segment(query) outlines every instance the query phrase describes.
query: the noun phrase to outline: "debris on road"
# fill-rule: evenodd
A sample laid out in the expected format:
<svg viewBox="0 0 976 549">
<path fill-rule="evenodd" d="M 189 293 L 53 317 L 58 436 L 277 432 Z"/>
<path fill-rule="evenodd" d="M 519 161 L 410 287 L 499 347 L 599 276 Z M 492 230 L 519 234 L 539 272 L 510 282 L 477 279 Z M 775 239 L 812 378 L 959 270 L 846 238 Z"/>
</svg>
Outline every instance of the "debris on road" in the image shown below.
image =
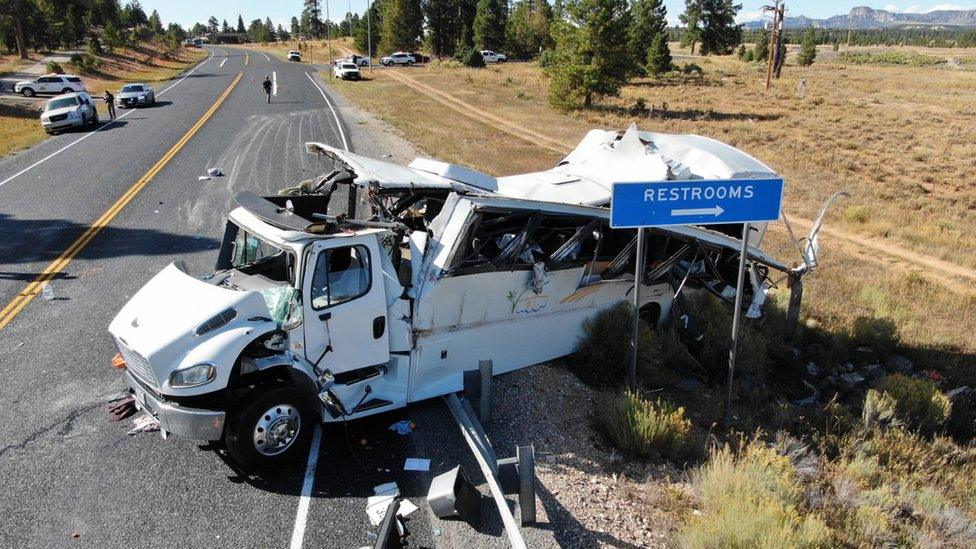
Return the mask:
<svg viewBox="0 0 976 549">
<path fill-rule="evenodd" d="M 406 471 L 419 471 L 424 472 L 429 471 L 430 465 L 430 459 L 418 458 L 408 458 L 405 460 L 404 469 Z"/>
<path fill-rule="evenodd" d="M 399 435 L 406 435 L 411 433 L 414 427 L 414 426 L 410 421 L 406 420 L 402 420 L 390 425 L 389 429 L 395 432 Z"/>
<path fill-rule="evenodd" d="M 137 418 L 133 421 L 133 428 L 126 433 L 129 435 L 134 435 L 140 432 L 154 432 L 160 430 L 160 424 L 158 420 L 148 415 L 144 415 Z"/>
<path fill-rule="evenodd" d="M 199 176 L 198 179 L 198 181 L 203 181 L 212 179 L 208 176 Z"/>
<path fill-rule="evenodd" d="M 217 168 L 208 168 L 207 173 L 211 176 L 215 177 L 219 177 L 224 175 L 222 171 Z"/>
<path fill-rule="evenodd" d="M 49 283 L 44 285 L 42 291 L 42 295 L 43 299 L 49 301 L 54 299 L 55 295 L 53 287 Z"/>
<path fill-rule="evenodd" d="M 390 482 L 374 487 L 374 496 L 367 497 L 366 511 L 371 524 L 378 527 L 383 520 L 390 503 L 401 495 L 396 482 Z M 397 512 L 397 516 L 401 517 L 405 517 L 417 510 L 417 506 L 408 500 L 404 499 L 401 503 Z"/>
<path fill-rule="evenodd" d="M 115 401 L 108 409 L 110 416 L 113 421 L 120 421 L 133 415 L 136 411 L 134 398 L 131 396 L 127 396 Z"/>
</svg>

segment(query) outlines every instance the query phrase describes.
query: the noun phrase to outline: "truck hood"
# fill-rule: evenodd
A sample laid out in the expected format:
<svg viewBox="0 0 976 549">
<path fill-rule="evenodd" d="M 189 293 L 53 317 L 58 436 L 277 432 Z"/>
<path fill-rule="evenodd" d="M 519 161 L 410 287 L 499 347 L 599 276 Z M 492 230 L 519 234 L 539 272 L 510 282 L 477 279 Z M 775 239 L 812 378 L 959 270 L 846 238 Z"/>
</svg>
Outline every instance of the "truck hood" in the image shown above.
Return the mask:
<svg viewBox="0 0 976 549">
<path fill-rule="evenodd" d="M 137 364 L 130 364 L 129 369 L 137 378 L 162 392 L 169 393 L 168 381 L 171 371 L 200 362 L 210 362 L 218 368 L 218 378 L 228 376 L 236 356 L 230 358 L 230 365 L 222 365 L 220 356 L 200 356 L 195 350 L 211 347 L 208 343 L 236 330 L 241 332 L 242 337 L 257 329 L 273 327 L 268 308 L 262 295 L 256 291 L 237 291 L 218 287 L 195 278 L 182 271 L 175 264 L 171 264 L 155 276 L 126 303 L 110 324 L 109 329 L 125 356 L 128 350 L 127 364 L 133 362 L 133 356 L 148 363 L 148 372 L 140 372 Z M 220 387 L 215 384 L 209 391 Z M 202 330 L 206 322 L 208 329 Z"/>
<path fill-rule="evenodd" d="M 137 92 L 119 92 L 116 97 L 119 99 L 134 99 L 144 95 L 148 95 L 149 91 L 141 91 Z"/>
</svg>

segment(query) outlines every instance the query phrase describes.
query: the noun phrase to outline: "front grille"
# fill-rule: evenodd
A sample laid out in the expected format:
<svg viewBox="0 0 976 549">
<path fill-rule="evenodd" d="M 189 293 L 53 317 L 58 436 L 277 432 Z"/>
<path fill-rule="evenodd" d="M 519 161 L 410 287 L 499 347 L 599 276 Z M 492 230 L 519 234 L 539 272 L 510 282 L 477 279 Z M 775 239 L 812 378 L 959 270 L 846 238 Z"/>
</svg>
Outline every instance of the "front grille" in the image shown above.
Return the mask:
<svg viewBox="0 0 976 549">
<path fill-rule="evenodd" d="M 50 117 L 50 121 L 54 122 L 61 121 L 67 119 L 68 114 L 63 114 L 59 115 L 55 115 Z"/>
<path fill-rule="evenodd" d="M 116 343 L 120 353 L 125 361 L 128 370 L 138 379 L 151 387 L 158 389 L 158 384 L 148 362 L 142 355 L 126 346 L 120 339 L 116 338 Z"/>
</svg>

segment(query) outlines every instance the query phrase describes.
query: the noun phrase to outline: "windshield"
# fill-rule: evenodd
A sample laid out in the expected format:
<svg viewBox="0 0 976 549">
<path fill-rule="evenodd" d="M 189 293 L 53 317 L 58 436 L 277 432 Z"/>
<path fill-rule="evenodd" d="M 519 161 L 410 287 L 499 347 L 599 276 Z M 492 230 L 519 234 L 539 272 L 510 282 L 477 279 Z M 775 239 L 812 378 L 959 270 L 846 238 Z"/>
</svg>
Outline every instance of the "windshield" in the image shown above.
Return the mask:
<svg viewBox="0 0 976 549">
<path fill-rule="evenodd" d="M 127 85 L 122 88 L 121 93 L 139 92 L 144 91 L 142 86 L 140 85 Z"/>
<path fill-rule="evenodd" d="M 283 250 L 272 245 L 258 238 L 244 229 L 239 229 L 238 233 L 234 241 L 234 252 L 232 260 L 232 266 L 239 270 L 274 257 L 284 252 Z"/>
<path fill-rule="evenodd" d="M 347 63 L 347 64 L 340 65 L 342 69 L 356 70 L 357 69 L 356 65 Z"/>
<path fill-rule="evenodd" d="M 76 96 L 64 98 L 55 99 L 51 100 L 47 105 L 45 110 L 49 111 L 67 107 L 78 106 L 78 100 Z"/>
</svg>

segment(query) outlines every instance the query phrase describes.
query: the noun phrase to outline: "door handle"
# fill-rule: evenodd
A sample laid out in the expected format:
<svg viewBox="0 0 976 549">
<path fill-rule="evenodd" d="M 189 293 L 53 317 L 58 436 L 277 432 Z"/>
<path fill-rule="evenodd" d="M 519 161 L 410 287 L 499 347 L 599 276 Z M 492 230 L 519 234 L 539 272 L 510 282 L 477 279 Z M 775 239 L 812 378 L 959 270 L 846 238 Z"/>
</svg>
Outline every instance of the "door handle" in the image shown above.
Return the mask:
<svg viewBox="0 0 976 549">
<path fill-rule="evenodd" d="M 332 316 L 331 312 L 324 312 L 319 315 L 319 319 L 322 321 L 326 321 L 330 320 Z"/>
<path fill-rule="evenodd" d="M 373 324 L 373 335 L 374 339 L 379 339 L 384 335 L 385 331 L 385 324 L 386 316 L 379 316 L 374 319 Z"/>
</svg>

